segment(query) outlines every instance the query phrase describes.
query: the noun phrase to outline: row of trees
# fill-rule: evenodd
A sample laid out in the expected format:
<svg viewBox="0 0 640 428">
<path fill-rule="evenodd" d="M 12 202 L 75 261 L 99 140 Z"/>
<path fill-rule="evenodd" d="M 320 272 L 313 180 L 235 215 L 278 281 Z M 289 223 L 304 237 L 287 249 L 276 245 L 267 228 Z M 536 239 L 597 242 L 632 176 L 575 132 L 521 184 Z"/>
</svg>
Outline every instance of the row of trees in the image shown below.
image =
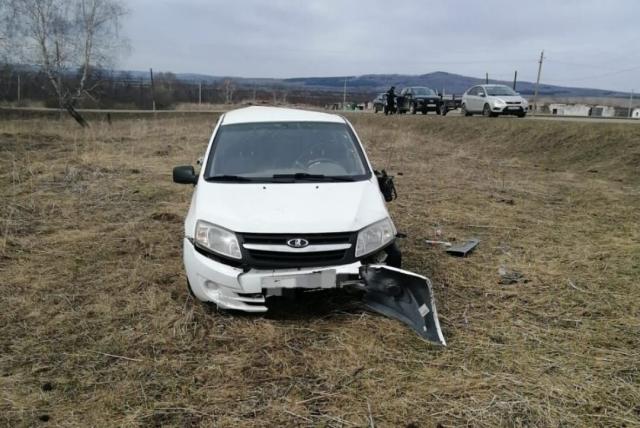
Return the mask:
<svg viewBox="0 0 640 428">
<path fill-rule="evenodd" d="M 128 42 L 121 31 L 121 22 L 128 12 L 123 0 L 0 0 L 0 99 L 10 101 L 25 99 L 45 101 L 46 105 L 62 108 L 68 105 L 88 107 L 110 107 L 125 106 L 143 108 L 167 108 L 176 103 L 186 102 L 229 103 L 243 100 L 274 103 L 301 102 L 322 105 L 341 98 L 341 94 L 292 90 L 286 87 L 240 87 L 230 79 L 207 84 L 179 81 L 172 73 L 159 73 L 153 80 L 120 73 L 104 72 L 113 69 L 118 56 L 129 51 Z M 367 100 L 370 94 L 359 94 L 357 101 Z"/>
<path fill-rule="evenodd" d="M 112 72 L 91 68 L 84 79 L 86 88 L 84 96 L 73 99 L 74 106 L 88 108 L 126 108 L 151 109 L 155 103 L 156 109 L 169 109 L 180 103 L 218 104 L 247 102 L 276 104 L 299 103 L 321 105 L 331 104 L 342 97 L 342 93 L 334 93 L 323 91 L 311 91 L 282 86 L 254 86 L 240 83 L 231 79 L 223 79 L 212 82 L 181 81 L 172 73 L 154 73 L 154 83 L 152 88 L 150 76 L 130 73 Z M 24 105 L 27 101 L 43 102 L 46 107 L 60 107 L 60 99 L 50 83 L 50 79 L 44 71 L 35 68 L 5 64 L 0 66 L 0 101 L 16 104 L 21 101 Z M 82 78 L 83 70 L 77 69 L 60 76 L 61 87 L 73 88 Z M 364 101 L 370 99 L 370 94 L 350 94 L 350 100 Z"/>
</svg>

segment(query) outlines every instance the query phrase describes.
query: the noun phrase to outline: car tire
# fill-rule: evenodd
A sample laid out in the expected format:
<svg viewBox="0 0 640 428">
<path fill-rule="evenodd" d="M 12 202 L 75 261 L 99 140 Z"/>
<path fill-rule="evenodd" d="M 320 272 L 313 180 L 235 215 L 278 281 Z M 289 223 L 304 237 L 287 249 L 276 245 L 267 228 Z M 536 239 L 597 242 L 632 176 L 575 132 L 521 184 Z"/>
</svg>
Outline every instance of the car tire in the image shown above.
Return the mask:
<svg viewBox="0 0 640 428">
<path fill-rule="evenodd" d="M 373 109 L 374 113 L 375 114 L 379 112 L 378 108 L 376 105 Z"/>
<path fill-rule="evenodd" d="M 491 110 L 490 104 L 486 103 L 483 108 L 483 109 L 482 113 L 484 117 L 495 117 L 495 115 Z"/>
<path fill-rule="evenodd" d="M 517 116 L 517 117 L 522 118 L 526 117 L 526 114 L 528 113 L 524 112 L 520 112 L 522 113 L 518 113 Z"/>
<path fill-rule="evenodd" d="M 440 106 L 436 106 L 436 110 L 435 111 L 437 115 L 441 115 L 442 109 Z"/>
<path fill-rule="evenodd" d="M 467 110 L 465 104 L 462 104 L 461 109 L 461 113 L 462 115 L 467 117 L 472 116 L 472 113 Z"/>
</svg>

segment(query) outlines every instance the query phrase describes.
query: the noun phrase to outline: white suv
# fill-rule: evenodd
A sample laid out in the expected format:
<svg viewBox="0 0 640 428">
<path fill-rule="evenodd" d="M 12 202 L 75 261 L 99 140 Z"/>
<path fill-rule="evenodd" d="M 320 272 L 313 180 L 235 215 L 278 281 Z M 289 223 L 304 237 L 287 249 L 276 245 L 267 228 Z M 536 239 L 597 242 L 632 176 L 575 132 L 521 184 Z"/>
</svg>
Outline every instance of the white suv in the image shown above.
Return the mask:
<svg viewBox="0 0 640 428">
<path fill-rule="evenodd" d="M 491 84 L 493 85 L 481 85 L 475 86 L 466 91 L 462 98 L 461 113 L 466 116 L 470 116 L 475 113 L 481 114 L 487 117 L 494 117 L 500 115 L 515 115 L 519 117 L 525 117 L 528 111 L 528 102 L 516 92 L 507 86 Z"/>
</svg>

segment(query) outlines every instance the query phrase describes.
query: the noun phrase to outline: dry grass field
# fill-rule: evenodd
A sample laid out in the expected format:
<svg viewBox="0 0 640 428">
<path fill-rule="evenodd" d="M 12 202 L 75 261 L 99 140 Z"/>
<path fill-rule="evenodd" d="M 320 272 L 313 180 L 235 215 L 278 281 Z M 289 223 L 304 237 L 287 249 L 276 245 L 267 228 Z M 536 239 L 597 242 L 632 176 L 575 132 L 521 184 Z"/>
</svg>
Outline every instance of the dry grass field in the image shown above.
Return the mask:
<svg viewBox="0 0 640 428">
<path fill-rule="evenodd" d="M 115 120 L 111 126 L 95 120 L 87 131 L 64 119 L 0 119 L 0 424 L 8 426 L 307 426 L 352 427 L 640 426 L 640 126 L 453 117 L 387 117 L 356 113 L 351 118 L 376 166 L 404 174 L 395 181 L 401 197 L 390 205 L 398 229 L 409 236 L 401 242 L 406 268 L 432 277 L 447 348 L 429 345 L 400 323 L 365 311 L 357 300 L 340 292 L 309 293 L 296 301 L 273 301 L 274 311 L 262 316 L 221 313 L 188 297 L 181 258 L 183 223 L 192 188 L 171 183 L 172 166 L 193 163 L 204 151 L 215 117 L 207 115 L 178 115 Z M 481 244 L 468 259 L 453 258 L 422 241 L 435 238 L 437 228 L 445 239 L 481 238 Z"/>
</svg>

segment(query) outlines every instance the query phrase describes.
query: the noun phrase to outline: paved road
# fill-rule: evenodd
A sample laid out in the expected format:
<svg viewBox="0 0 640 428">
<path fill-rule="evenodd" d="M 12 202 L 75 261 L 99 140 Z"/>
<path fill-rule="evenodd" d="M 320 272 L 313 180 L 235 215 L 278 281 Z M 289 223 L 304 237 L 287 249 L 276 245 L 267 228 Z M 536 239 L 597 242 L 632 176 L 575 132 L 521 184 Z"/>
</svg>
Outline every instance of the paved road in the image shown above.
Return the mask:
<svg viewBox="0 0 640 428">
<path fill-rule="evenodd" d="M 600 123 L 617 123 L 636 124 L 640 125 L 640 119 L 635 119 L 616 117 L 612 118 L 594 117 L 557 116 L 549 115 L 539 115 L 535 116 L 528 114 L 525 120 L 539 120 L 562 121 L 577 122 Z M 446 116 L 460 117 L 460 110 L 450 111 Z M 523 120 L 513 116 L 507 116 L 506 118 Z"/>
</svg>

